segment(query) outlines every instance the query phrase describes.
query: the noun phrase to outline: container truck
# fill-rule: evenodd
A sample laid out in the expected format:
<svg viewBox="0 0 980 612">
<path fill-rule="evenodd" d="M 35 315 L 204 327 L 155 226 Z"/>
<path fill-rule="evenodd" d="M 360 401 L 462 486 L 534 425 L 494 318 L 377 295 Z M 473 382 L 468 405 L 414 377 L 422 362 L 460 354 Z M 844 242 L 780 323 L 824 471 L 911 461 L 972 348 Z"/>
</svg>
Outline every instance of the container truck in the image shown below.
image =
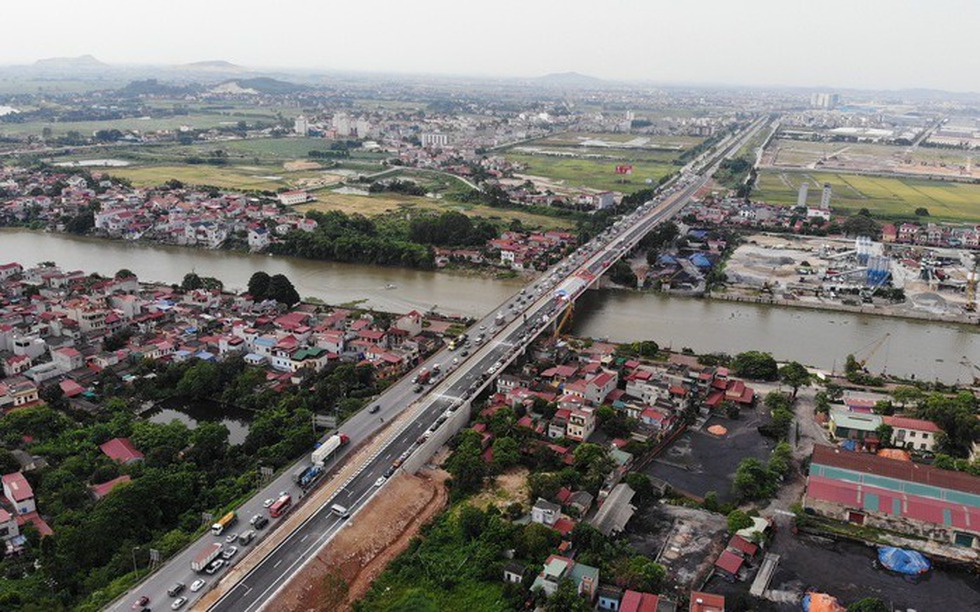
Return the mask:
<svg viewBox="0 0 980 612">
<path fill-rule="evenodd" d="M 226 529 L 237 522 L 237 514 L 233 511 L 221 517 L 217 522 L 212 525 L 211 530 L 212 534 L 219 537 Z"/>
<path fill-rule="evenodd" d="M 196 572 L 201 572 L 205 570 L 212 561 L 219 557 L 221 553 L 222 545 L 221 543 L 212 543 L 202 550 L 194 559 L 191 563 L 191 568 Z"/>
<path fill-rule="evenodd" d="M 419 373 L 417 377 L 417 384 L 426 384 L 429 380 L 431 376 L 431 372 L 427 369 L 423 368 Z"/>
<path fill-rule="evenodd" d="M 327 460 L 342 446 L 349 442 L 349 437 L 342 433 L 338 433 L 331 436 L 313 451 L 311 458 L 312 463 L 317 466 L 322 467 Z"/>
</svg>

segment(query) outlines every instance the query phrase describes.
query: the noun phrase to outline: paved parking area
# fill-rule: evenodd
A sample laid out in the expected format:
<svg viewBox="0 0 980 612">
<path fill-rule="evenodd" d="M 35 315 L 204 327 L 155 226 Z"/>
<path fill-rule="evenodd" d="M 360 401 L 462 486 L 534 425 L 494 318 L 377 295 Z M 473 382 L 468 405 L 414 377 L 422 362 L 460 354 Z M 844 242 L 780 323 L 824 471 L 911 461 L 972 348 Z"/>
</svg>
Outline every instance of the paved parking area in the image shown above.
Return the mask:
<svg viewBox="0 0 980 612">
<path fill-rule="evenodd" d="M 764 408 L 742 410 L 741 418 L 734 420 L 717 417 L 708 420 L 703 431 L 687 431 L 643 470 L 646 474 L 665 480 L 674 488 L 697 497 L 703 497 L 708 491 L 714 491 L 720 501 L 732 501 L 731 487 L 735 471 L 743 458 L 754 457 L 764 461 L 768 460 L 775 442 L 760 435 L 756 428 L 764 422 Z M 728 429 L 728 433 L 720 437 L 707 433 L 707 428 L 717 423 Z"/>
<path fill-rule="evenodd" d="M 789 529 L 777 531 L 770 550 L 780 555 L 780 562 L 770 584 L 770 590 L 776 592 L 773 599 L 782 601 L 764 603 L 759 609 L 769 609 L 789 612 L 799 610 L 799 601 L 806 589 L 813 589 L 833 595 L 846 605 L 864 597 L 878 597 L 897 610 L 940 611 L 980 610 L 980 576 L 959 570 L 934 569 L 923 578 L 912 579 L 873 567 L 876 552 L 874 548 L 851 542 L 838 542 L 825 538 L 803 534 L 793 535 Z M 734 597 L 739 593 L 747 593 L 752 582 L 732 584 L 718 578 L 712 578 L 705 589 Z"/>
</svg>

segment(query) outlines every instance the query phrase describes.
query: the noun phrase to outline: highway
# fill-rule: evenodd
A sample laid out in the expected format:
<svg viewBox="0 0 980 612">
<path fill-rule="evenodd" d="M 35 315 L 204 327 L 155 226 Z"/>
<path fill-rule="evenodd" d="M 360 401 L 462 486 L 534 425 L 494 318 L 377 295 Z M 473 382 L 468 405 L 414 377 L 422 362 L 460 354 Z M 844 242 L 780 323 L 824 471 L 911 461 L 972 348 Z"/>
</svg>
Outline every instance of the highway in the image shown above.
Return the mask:
<svg viewBox="0 0 980 612">
<path fill-rule="evenodd" d="M 443 377 L 417 395 L 408 375 L 390 388 L 371 404 L 381 406 L 376 415 L 363 410 L 340 427 L 352 440 L 327 463 L 327 469 L 335 467 L 356 447 L 367 440 L 405 409 L 415 405 L 420 412 L 381 452 L 371 457 L 351 480 L 230 589 L 209 609 L 222 612 L 247 612 L 261 609 L 286 582 L 349 520 L 356 520 L 356 512 L 385 484 L 378 479 L 394 472 L 393 463 L 418 447 L 420 437 L 429 429 L 442 425 L 444 413 L 477 396 L 535 338 L 561 317 L 562 313 L 616 261 L 635 246 L 654 226 L 675 215 L 706 182 L 724 155 L 716 155 L 709 160 L 706 153 L 689 165 L 701 164 L 709 169 L 701 175 L 687 173 L 665 185 L 661 195 L 641 206 L 548 271 L 516 295 L 494 309 L 468 331 L 471 354 L 465 358 L 444 348 L 418 367 L 431 367 L 436 363 L 443 365 Z M 212 576 L 192 572 L 190 562 L 207 543 L 225 540 L 207 533 L 108 608 L 126 611 L 139 596 L 148 596 L 153 609 L 169 605 L 173 598 L 167 596 L 167 589 L 179 581 L 189 586 L 182 594 L 192 604 L 219 580 L 225 569 Z M 296 500 L 301 493 L 292 480 L 290 467 L 239 508 L 239 524 L 230 530 L 236 532 L 247 529 L 250 516 L 266 513 L 262 502 L 286 491 Z M 730 155 L 765 123 L 760 120 L 737 136 L 727 138 L 715 149 Z M 332 504 L 344 505 L 354 516 L 347 520 L 330 511 Z M 200 577 L 209 583 L 200 592 L 190 593 L 190 584 Z M 505 324 L 497 326 L 494 321 L 499 313 L 505 316 Z M 476 344 L 474 339 L 482 333 L 488 337 L 485 343 Z M 274 519 L 261 535 L 270 531 L 279 519 Z M 448 367 L 454 357 L 461 361 L 455 368 Z M 232 562 L 238 561 L 248 551 L 242 550 Z"/>
</svg>

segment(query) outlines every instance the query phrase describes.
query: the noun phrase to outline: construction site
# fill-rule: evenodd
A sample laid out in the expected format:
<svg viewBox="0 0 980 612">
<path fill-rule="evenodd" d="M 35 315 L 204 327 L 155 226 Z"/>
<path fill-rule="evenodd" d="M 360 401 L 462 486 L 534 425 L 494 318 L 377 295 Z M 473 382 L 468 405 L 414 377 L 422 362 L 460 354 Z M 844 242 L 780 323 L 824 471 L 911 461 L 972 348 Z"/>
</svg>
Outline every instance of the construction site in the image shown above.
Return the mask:
<svg viewBox="0 0 980 612">
<path fill-rule="evenodd" d="M 726 266 L 727 291 L 717 297 L 742 301 L 757 301 L 823 308 L 854 310 L 874 314 L 975 323 L 977 319 L 977 287 L 979 256 L 969 250 L 876 242 L 864 235 L 854 239 L 757 234 L 750 236 L 735 250 Z"/>
</svg>

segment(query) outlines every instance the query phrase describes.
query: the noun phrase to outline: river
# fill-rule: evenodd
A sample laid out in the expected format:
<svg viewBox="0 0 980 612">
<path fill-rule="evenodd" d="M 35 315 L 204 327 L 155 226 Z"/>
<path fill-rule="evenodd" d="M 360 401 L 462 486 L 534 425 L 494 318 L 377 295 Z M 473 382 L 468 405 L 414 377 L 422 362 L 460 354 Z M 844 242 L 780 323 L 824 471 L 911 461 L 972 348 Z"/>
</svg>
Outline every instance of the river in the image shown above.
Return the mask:
<svg viewBox="0 0 980 612">
<path fill-rule="evenodd" d="M 737 352 L 751 349 L 767 351 L 783 361 L 791 359 L 824 369 L 841 368 L 848 352 L 866 358 L 880 339 L 888 335 L 868 361 L 869 370 L 950 382 L 969 381 L 969 366 L 963 365 L 964 357 L 980 365 L 980 339 L 975 328 L 952 324 L 922 322 L 857 314 L 674 297 L 656 294 L 604 290 L 586 292 L 577 307 L 573 333 L 618 341 L 649 339 L 678 350 L 686 346 L 698 352 Z M 302 297 L 315 297 L 333 305 L 362 299 L 365 306 L 396 312 L 437 307 L 440 312 L 473 316 L 483 315 L 515 292 L 521 283 L 447 273 L 315 261 L 302 259 L 108 241 L 24 230 L 0 230 L 0 263 L 16 261 L 28 266 L 50 259 L 62 266 L 110 275 L 122 267 L 129 268 L 145 280 L 177 282 L 189 271 L 221 279 L 229 289 L 242 289 L 253 272 L 283 273 L 292 280 Z"/>
</svg>

